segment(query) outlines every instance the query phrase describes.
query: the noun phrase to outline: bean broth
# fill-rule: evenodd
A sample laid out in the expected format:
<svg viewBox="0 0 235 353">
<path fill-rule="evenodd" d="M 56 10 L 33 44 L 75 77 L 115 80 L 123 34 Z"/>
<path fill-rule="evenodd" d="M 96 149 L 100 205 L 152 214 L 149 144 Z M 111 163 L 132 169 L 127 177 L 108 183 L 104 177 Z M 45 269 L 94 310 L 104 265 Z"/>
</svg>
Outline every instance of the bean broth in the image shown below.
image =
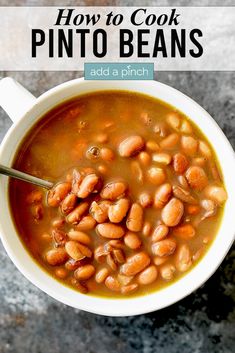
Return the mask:
<svg viewBox="0 0 235 353">
<path fill-rule="evenodd" d="M 81 292 L 99 296 L 114 297 L 137 295 L 144 295 L 160 289 L 177 280 L 191 269 L 204 255 L 218 231 L 227 195 L 223 183 L 222 174 L 212 146 L 199 129 L 181 112 L 161 101 L 144 95 L 122 91 L 109 91 L 84 95 L 63 103 L 45 114 L 26 136 L 17 153 L 13 167 L 30 174 L 59 183 L 54 190 L 48 191 L 18 180 L 9 180 L 9 195 L 12 214 L 17 230 L 24 245 L 34 259 L 53 277 Z"/>
</svg>

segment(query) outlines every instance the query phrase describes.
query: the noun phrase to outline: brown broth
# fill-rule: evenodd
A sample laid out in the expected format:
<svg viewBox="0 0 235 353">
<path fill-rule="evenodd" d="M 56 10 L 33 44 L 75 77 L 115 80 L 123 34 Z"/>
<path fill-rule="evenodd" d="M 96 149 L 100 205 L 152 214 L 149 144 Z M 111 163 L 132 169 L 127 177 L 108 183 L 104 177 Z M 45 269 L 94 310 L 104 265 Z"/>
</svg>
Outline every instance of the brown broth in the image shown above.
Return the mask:
<svg viewBox="0 0 235 353">
<path fill-rule="evenodd" d="M 138 160 L 138 156 L 130 158 L 121 158 L 117 152 L 117 147 L 122 139 L 131 135 L 141 135 L 145 141 L 154 140 L 158 142 L 162 140 L 153 130 L 154 123 L 165 122 L 167 114 L 174 112 L 183 120 L 189 121 L 194 130 L 191 136 L 207 142 L 212 152 L 210 163 L 213 162 L 220 174 L 220 168 L 213 148 L 197 126 L 190 121 L 183 113 L 162 101 L 140 94 L 122 91 L 109 91 L 83 95 L 61 104 L 44 115 L 36 125 L 29 131 L 18 149 L 13 165 L 14 168 L 41 178 L 53 181 L 65 180 L 66 174 L 74 168 L 89 167 L 96 167 L 101 164 L 107 167 L 107 173 L 104 177 L 104 183 L 120 176 L 128 182 L 131 200 L 135 202 L 142 191 L 147 191 L 153 195 L 157 187 L 146 180 L 146 175 L 143 184 L 136 181 L 136 173 L 131 173 L 130 160 Z M 56 218 L 60 214 L 58 209 L 47 207 L 46 202 L 46 191 L 24 182 L 12 179 L 9 183 L 9 197 L 14 223 L 24 246 L 39 265 L 55 278 L 55 269 L 64 267 L 62 266 L 51 267 L 45 260 L 44 255 L 53 245 L 52 239 L 43 238 L 42 234 L 52 232 L 51 220 Z M 188 241 L 177 238 L 177 244 L 187 243 L 193 255 L 201 248 L 201 259 L 217 234 L 224 208 L 219 206 L 216 215 L 201 222 L 196 229 L 196 236 Z M 89 160 L 85 157 L 87 149 L 94 145 L 98 147 L 110 147 L 116 155 L 114 161 Z M 177 271 L 172 281 L 164 281 L 159 274 L 155 282 L 139 288 L 137 292 L 129 295 L 144 295 L 160 289 L 172 283 L 188 272 L 181 273 Z M 43 194 L 43 216 L 42 220 L 37 220 L 31 215 L 35 206 L 27 203 L 27 196 L 34 190 L 41 190 Z M 103 284 L 98 285 L 93 277 L 86 282 L 91 295 L 111 297 L 121 297 L 120 293 L 112 292 Z M 147 207 L 144 211 L 144 219 L 154 226 L 160 218 L 161 210 Z M 92 239 L 92 250 L 105 240 L 100 237 L 93 230 L 88 232 Z M 147 249 L 151 255 L 151 244 L 150 237 L 144 237 L 139 231 L 138 234 L 143 243 L 142 248 Z M 173 184 L 179 184 L 173 168 L 167 166 L 167 178 Z M 108 143 L 96 143 L 97 134 L 103 132 L 108 133 Z M 219 183 L 213 179 L 208 160 L 204 168 L 210 183 Z M 67 278 L 59 281 L 71 287 L 71 273 Z M 202 198 L 203 192 L 193 192 L 194 196 Z M 174 253 L 167 262 L 173 264 L 175 260 Z M 180 149 L 178 148 L 167 151 L 172 155 Z M 126 255 L 134 253 L 134 250 L 126 250 Z M 96 270 L 104 266 L 95 263 Z M 190 221 L 193 222 L 197 216 L 191 216 Z M 66 225 L 64 229 L 66 231 L 71 227 Z M 148 167 L 142 167 L 144 173 Z M 169 133 L 175 132 L 171 127 Z M 191 163 L 192 158 L 187 156 Z M 221 180 L 218 185 L 223 185 Z M 195 157 L 199 157 L 198 152 Z M 204 243 L 206 237 L 207 243 Z"/>
</svg>

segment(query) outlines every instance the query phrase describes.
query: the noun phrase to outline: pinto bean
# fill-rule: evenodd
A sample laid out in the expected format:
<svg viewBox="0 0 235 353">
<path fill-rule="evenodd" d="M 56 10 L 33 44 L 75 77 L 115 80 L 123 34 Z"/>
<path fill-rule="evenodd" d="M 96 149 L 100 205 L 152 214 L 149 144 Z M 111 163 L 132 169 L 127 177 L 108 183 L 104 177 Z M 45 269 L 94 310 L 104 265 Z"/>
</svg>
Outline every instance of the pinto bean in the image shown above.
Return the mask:
<svg viewBox="0 0 235 353">
<path fill-rule="evenodd" d="M 71 230 L 67 233 L 68 235 L 68 237 L 72 240 L 78 241 L 79 242 L 85 245 L 87 245 L 91 244 L 91 240 L 89 236 L 85 233 L 81 231 L 75 230 Z"/>
<path fill-rule="evenodd" d="M 121 181 L 117 181 L 115 182 L 111 182 L 105 185 L 103 189 L 101 190 L 100 195 L 103 199 L 107 199 L 112 201 L 124 195 L 125 192 L 127 188 L 127 184 Z"/>
<path fill-rule="evenodd" d="M 139 237 L 134 233 L 130 232 L 127 232 L 124 237 L 124 241 L 125 245 L 131 249 L 138 249 L 141 245 L 141 241 Z"/>
<path fill-rule="evenodd" d="M 79 198 L 85 198 L 89 196 L 92 192 L 94 192 L 97 185 L 100 179 L 99 178 L 96 174 L 89 174 L 85 176 L 80 185 L 78 190 L 77 195 Z"/>
<path fill-rule="evenodd" d="M 105 284 L 107 288 L 113 291 L 116 291 L 117 292 L 121 290 L 121 286 L 117 279 L 110 275 L 105 279 Z"/>
<path fill-rule="evenodd" d="M 116 271 L 118 268 L 118 266 L 112 254 L 113 253 L 109 253 L 106 258 L 107 265 L 114 271 Z"/>
<path fill-rule="evenodd" d="M 101 223 L 96 226 L 96 230 L 98 234 L 105 238 L 113 239 L 117 239 L 122 238 L 125 232 L 123 227 L 119 225 L 117 225 L 110 223 Z"/>
<path fill-rule="evenodd" d="M 52 222 L 52 227 L 56 228 L 60 228 L 63 227 L 64 223 L 65 225 L 65 220 L 62 218 L 55 218 Z"/>
<path fill-rule="evenodd" d="M 173 133 L 169 135 L 163 139 L 160 143 L 160 147 L 163 149 L 171 149 L 176 148 L 174 147 L 178 144 L 179 140 L 179 135 L 177 133 Z"/>
<path fill-rule="evenodd" d="M 120 223 L 126 215 L 130 206 L 130 202 L 128 199 L 124 198 L 117 200 L 115 204 L 111 205 L 108 210 L 108 217 L 111 223 Z"/>
<path fill-rule="evenodd" d="M 166 184 L 161 185 L 157 190 L 155 194 L 154 201 L 154 207 L 160 209 L 164 207 L 164 206 L 168 201 L 170 197 L 172 192 L 172 188 L 170 184 L 168 183 L 164 183 Z"/>
<path fill-rule="evenodd" d="M 138 276 L 138 281 L 140 285 L 147 285 L 153 283 L 157 278 L 158 272 L 156 266 L 152 265 L 144 269 Z"/>
<path fill-rule="evenodd" d="M 67 269 L 61 268 L 57 268 L 55 271 L 56 278 L 57 277 L 61 279 L 65 279 L 67 277 L 68 273 L 66 270 Z"/>
<path fill-rule="evenodd" d="M 166 123 L 167 122 L 158 122 L 160 123 L 156 123 L 153 128 L 153 132 L 159 136 L 162 137 L 166 137 L 169 131 L 169 129 Z"/>
<path fill-rule="evenodd" d="M 172 198 L 165 206 L 162 211 L 161 216 L 163 221 L 167 226 L 172 227 L 178 225 L 183 215 L 184 209 L 183 203 L 179 200 L 175 198 Z"/>
<path fill-rule="evenodd" d="M 113 248 L 110 243 L 111 242 L 105 242 L 103 245 L 104 250 L 106 253 L 107 251 L 106 256 L 110 254 L 112 254 L 113 250 Z M 101 252 L 102 254 L 102 249 Z"/>
<path fill-rule="evenodd" d="M 225 189 L 221 186 L 214 185 L 210 185 L 204 190 L 206 197 L 207 197 L 212 200 L 216 202 L 219 206 L 223 205 L 224 203 L 227 199 L 227 193 Z"/>
<path fill-rule="evenodd" d="M 71 189 L 71 183 L 65 182 L 61 183 L 59 183 L 54 186 L 53 188 L 48 191 L 47 196 L 47 202 L 48 206 L 53 207 L 58 207 L 63 199 L 65 198 L 70 191 Z"/>
<path fill-rule="evenodd" d="M 107 243 L 106 241 L 103 245 L 106 251 L 107 250 L 110 254 L 113 250 L 113 247 L 111 245 L 109 240 Z"/>
<path fill-rule="evenodd" d="M 188 168 L 185 175 L 190 187 L 198 191 L 202 191 L 207 185 L 208 183 L 208 179 L 204 170 L 203 169 L 203 168 L 196 166 L 192 166 Z"/>
<path fill-rule="evenodd" d="M 181 137 L 181 145 L 185 153 L 190 156 L 195 155 L 197 151 L 198 147 L 198 141 L 194 138 L 191 136 L 185 136 L 185 135 Z"/>
<path fill-rule="evenodd" d="M 137 181 L 138 183 L 143 184 L 144 177 L 143 172 L 139 163 L 140 162 L 134 161 L 132 161 L 131 164 L 131 170 L 134 177 Z"/>
<path fill-rule="evenodd" d="M 140 117 L 141 123 L 142 123 L 146 126 L 151 126 L 152 122 L 152 118 L 150 117 L 149 113 L 148 113 L 144 111 L 142 113 L 141 111 Z"/>
<path fill-rule="evenodd" d="M 218 169 L 214 161 L 210 159 L 208 162 L 209 163 L 209 167 L 211 172 L 211 174 L 214 180 L 219 183 L 220 182 L 222 181 L 222 177 L 219 170 Z"/>
<path fill-rule="evenodd" d="M 114 240 L 110 240 L 109 243 L 109 244 L 112 248 L 123 249 L 125 248 L 124 243 L 120 240 L 112 239 Z"/>
<path fill-rule="evenodd" d="M 149 221 L 145 221 L 143 225 L 142 232 L 142 234 L 146 237 L 148 237 L 150 235 L 152 228 L 151 223 Z"/>
<path fill-rule="evenodd" d="M 137 290 L 138 288 L 138 284 L 136 283 L 131 284 L 126 286 L 123 286 L 121 289 L 121 293 L 125 295 L 126 294 L 128 294 Z"/>
<path fill-rule="evenodd" d="M 181 244 L 178 249 L 176 254 L 176 258 L 175 262 L 177 270 L 181 272 L 184 272 L 188 270 L 192 265 L 192 257 L 190 251 L 190 250 L 187 244 Z"/>
<path fill-rule="evenodd" d="M 199 151 L 203 157 L 207 158 L 205 159 L 210 159 L 212 157 L 212 153 L 210 148 L 207 143 L 206 143 L 203 141 L 199 141 Z"/>
<path fill-rule="evenodd" d="M 52 236 L 57 246 L 61 246 L 65 244 L 67 239 L 67 237 L 66 233 L 61 230 L 57 229 L 53 229 L 52 232 Z"/>
<path fill-rule="evenodd" d="M 202 256 L 203 252 L 203 247 L 199 248 L 193 255 L 192 258 L 193 262 L 194 262 L 198 261 L 201 256 Z"/>
<path fill-rule="evenodd" d="M 179 184 L 186 190 L 190 189 L 189 188 L 189 186 L 186 178 L 184 177 L 186 176 L 180 175 L 178 177 Z"/>
<path fill-rule="evenodd" d="M 79 204 L 73 211 L 68 214 L 66 219 L 68 223 L 75 224 L 79 223 L 81 221 L 82 217 L 87 210 L 88 210 L 89 206 L 88 202 L 83 202 Z"/>
<path fill-rule="evenodd" d="M 104 223 L 108 218 L 108 211 L 111 204 L 111 202 L 106 200 L 105 200 L 97 202 L 95 201 L 94 200 L 91 204 L 90 209 L 89 211 L 92 216 L 97 222 L 98 223 Z"/>
<path fill-rule="evenodd" d="M 99 133 L 99 134 L 94 136 L 94 140 L 95 142 L 103 144 L 108 142 L 108 136 L 107 134 L 102 132 L 103 133 Z"/>
<path fill-rule="evenodd" d="M 185 119 L 184 121 L 183 119 L 180 129 L 180 131 L 185 134 L 192 134 L 193 130 L 191 124 Z"/>
<path fill-rule="evenodd" d="M 189 191 L 182 188 L 178 186 L 173 186 L 173 195 L 180 200 L 187 203 L 192 204 L 197 204 L 198 202 L 198 200 L 194 197 L 191 195 Z"/>
<path fill-rule="evenodd" d="M 103 283 L 109 274 L 109 270 L 105 267 L 101 269 L 96 273 L 95 279 L 98 284 Z"/>
<path fill-rule="evenodd" d="M 215 215 L 217 211 L 217 206 L 215 202 L 211 200 L 207 199 L 203 199 L 201 202 L 201 205 L 205 211 L 204 216 L 203 214 L 202 220 L 207 219 L 205 218 L 211 217 Z"/>
<path fill-rule="evenodd" d="M 141 206 L 137 203 L 133 203 L 128 214 L 127 220 L 126 223 L 127 228 L 131 231 L 136 232 L 140 231 L 142 229 L 143 221 L 143 210 Z"/>
<path fill-rule="evenodd" d="M 192 165 L 201 167 L 205 167 L 207 161 L 205 157 L 196 157 L 192 159 L 191 163 Z"/>
<path fill-rule="evenodd" d="M 134 276 L 127 276 L 120 274 L 118 274 L 117 278 L 120 284 L 124 286 L 128 285 L 133 280 Z"/>
<path fill-rule="evenodd" d="M 172 280 L 176 271 L 176 269 L 174 265 L 170 264 L 166 264 L 162 266 L 161 266 L 159 270 L 160 272 L 161 277 L 165 280 L 168 281 Z"/>
<path fill-rule="evenodd" d="M 120 156 L 125 157 L 130 157 L 137 154 L 139 152 L 144 148 L 144 141 L 142 137 L 137 135 L 133 136 L 130 136 L 122 141 L 120 144 L 118 149 Z"/>
<path fill-rule="evenodd" d="M 107 166 L 106 166 L 102 164 L 100 164 L 97 168 L 97 169 L 102 175 L 106 175 L 108 171 L 108 170 Z"/>
<path fill-rule="evenodd" d="M 81 183 L 83 178 L 81 173 L 78 170 L 74 169 L 72 175 L 72 185 L 71 192 L 76 195 L 78 193 L 79 187 Z"/>
<path fill-rule="evenodd" d="M 65 263 L 65 268 L 69 271 L 75 271 L 78 267 L 82 266 L 83 259 L 79 260 L 75 260 L 71 258 Z"/>
<path fill-rule="evenodd" d="M 138 284 L 136 283 L 132 283 L 132 284 L 127 285 L 129 286 L 123 286 L 121 289 L 121 293 L 125 295 L 126 294 L 132 293 L 138 289 Z"/>
<path fill-rule="evenodd" d="M 91 229 L 95 228 L 96 222 L 94 218 L 92 216 L 88 215 L 89 216 L 84 216 L 81 220 L 76 226 L 76 229 L 80 231 L 84 231 L 93 230 Z"/>
<path fill-rule="evenodd" d="M 76 279 L 81 280 L 81 281 L 90 279 L 94 274 L 95 272 L 95 267 L 93 265 L 89 264 L 82 266 L 75 270 L 74 275 Z"/>
<path fill-rule="evenodd" d="M 126 263 L 122 265 L 120 269 L 120 273 L 127 276 L 133 276 L 140 272 L 149 265 L 150 261 L 150 259 L 148 255 L 144 252 L 140 252 L 133 255 L 128 258 Z"/>
<path fill-rule="evenodd" d="M 153 201 L 153 199 L 151 195 L 149 194 L 151 193 L 146 192 L 142 192 L 139 196 L 139 201 L 140 205 L 144 208 L 150 207 L 152 205 Z"/>
<path fill-rule="evenodd" d="M 176 153 L 173 157 L 173 167 L 174 171 L 178 174 L 184 174 L 189 164 L 187 157 L 184 154 L 180 153 Z"/>
<path fill-rule="evenodd" d="M 157 142 L 153 140 L 150 140 L 146 142 L 146 148 L 152 152 L 154 152 L 159 151 L 160 147 Z"/>
<path fill-rule="evenodd" d="M 79 261 L 85 258 L 86 257 L 90 258 L 92 255 L 92 251 L 86 246 L 78 242 L 73 240 L 69 240 L 65 245 L 65 249 L 71 258 L 77 261 Z"/>
<path fill-rule="evenodd" d="M 181 238 L 182 239 L 188 240 L 194 237 L 196 233 L 195 229 L 194 228 L 191 224 L 183 224 L 181 225 L 173 228 L 173 234 L 177 237 Z"/>
<path fill-rule="evenodd" d="M 155 185 L 159 185 L 163 183 L 165 181 L 166 177 L 165 171 L 161 168 L 157 167 L 151 167 L 147 172 L 147 177 L 150 182 Z"/>
<path fill-rule="evenodd" d="M 157 163 L 165 165 L 169 165 L 171 162 L 172 158 L 170 154 L 166 153 L 154 153 L 152 156 L 152 160 Z"/>
<path fill-rule="evenodd" d="M 175 252 L 176 246 L 176 242 L 174 239 L 170 238 L 166 239 L 164 239 L 155 243 L 152 244 L 152 251 L 154 255 L 162 257 L 169 256 Z"/>
<path fill-rule="evenodd" d="M 77 247 L 84 256 L 90 258 L 92 257 L 92 252 L 89 247 L 78 242 L 77 243 Z"/>
<path fill-rule="evenodd" d="M 79 280 L 75 279 L 77 278 L 72 277 L 71 282 L 72 285 L 80 292 L 84 294 L 87 294 L 88 293 L 88 289 L 85 285 L 80 283 Z"/>
<path fill-rule="evenodd" d="M 80 251 L 79 243 L 75 241 L 71 240 L 65 243 L 65 249 L 68 255 L 72 258 L 77 261 L 82 259 L 86 256 Z"/>
<path fill-rule="evenodd" d="M 181 121 L 180 117 L 179 117 L 178 113 L 174 112 L 168 114 L 166 120 L 169 126 L 175 130 L 177 130 L 178 131 L 180 127 Z"/>
<path fill-rule="evenodd" d="M 153 259 L 153 261 L 156 266 L 159 266 L 166 262 L 168 259 L 168 257 L 163 257 L 155 256 Z"/>
<path fill-rule="evenodd" d="M 67 261 L 68 257 L 68 256 L 64 248 L 59 248 L 55 249 L 52 249 L 47 252 L 45 257 L 49 265 L 53 266 L 57 266 L 62 265 Z"/>
<path fill-rule="evenodd" d="M 113 151 L 112 150 L 112 149 L 105 147 L 103 148 L 101 148 L 100 153 L 100 155 L 103 160 L 108 162 L 114 160 L 115 156 Z"/>
<path fill-rule="evenodd" d="M 156 242 L 161 240 L 165 238 L 168 234 L 169 233 L 169 229 L 166 225 L 162 224 L 158 225 L 154 230 L 152 236 L 152 242 Z"/>
<path fill-rule="evenodd" d="M 113 256 L 116 262 L 121 264 L 125 262 L 125 256 L 123 251 L 119 249 L 113 249 L 112 254 L 113 252 Z"/>
<path fill-rule="evenodd" d="M 105 260 L 107 255 L 110 253 L 110 250 L 106 249 L 103 245 L 101 245 L 97 247 L 94 252 L 94 256 L 95 260 L 99 263 L 104 263 Z"/>
<path fill-rule="evenodd" d="M 147 166 L 149 165 L 151 161 L 151 157 L 150 156 L 146 151 L 143 151 L 139 153 L 138 158 L 138 159 L 142 165 Z"/>
<path fill-rule="evenodd" d="M 77 202 L 77 197 L 76 195 L 71 193 L 72 194 L 68 194 L 61 203 L 60 207 L 61 209 L 62 214 L 68 215 L 66 214 L 68 214 L 74 209 Z"/>
</svg>

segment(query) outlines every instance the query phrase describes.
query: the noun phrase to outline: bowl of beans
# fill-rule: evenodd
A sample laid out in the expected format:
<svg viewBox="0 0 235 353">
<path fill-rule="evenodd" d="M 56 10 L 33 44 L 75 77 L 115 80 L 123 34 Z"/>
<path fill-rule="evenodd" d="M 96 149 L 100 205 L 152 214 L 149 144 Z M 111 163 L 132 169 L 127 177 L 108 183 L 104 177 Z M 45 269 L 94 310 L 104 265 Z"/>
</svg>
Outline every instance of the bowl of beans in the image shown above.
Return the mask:
<svg viewBox="0 0 235 353">
<path fill-rule="evenodd" d="M 3 245 L 16 266 L 32 283 L 57 300 L 73 307 L 102 315 L 119 316 L 136 315 L 160 309 L 179 301 L 203 284 L 215 271 L 227 253 L 234 239 L 235 221 L 233 214 L 235 203 L 235 163 L 233 150 L 220 128 L 205 110 L 183 93 L 159 82 L 107 81 L 87 81 L 80 79 L 67 82 L 48 91 L 37 99 L 12 79 L 6 78 L 0 82 L 0 103 L 14 121 L 1 146 L 0 163 L 52 182 L 54 186 L 48 190 L 17 180 L 1 177 L 0 201 L 2 213 L 0 224 Z"/>
</svg>

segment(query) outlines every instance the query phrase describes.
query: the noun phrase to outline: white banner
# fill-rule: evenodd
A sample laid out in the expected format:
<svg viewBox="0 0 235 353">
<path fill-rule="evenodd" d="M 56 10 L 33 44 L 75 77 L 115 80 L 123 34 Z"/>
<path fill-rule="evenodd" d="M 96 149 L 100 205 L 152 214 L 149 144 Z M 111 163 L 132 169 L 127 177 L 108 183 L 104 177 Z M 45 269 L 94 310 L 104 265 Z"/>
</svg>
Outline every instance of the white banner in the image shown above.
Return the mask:
<svg viewBox="0 0 235 353">
<path fill-rule="evenodd" d="M 145 7 L 141 8 L 125 7 L 0 7 L 0 70 L 36 70 L 84 70 L 84 63 L 95 62 L 144 62 L 153 63 L 156 71 L 187 71 L 204 70 L 229 71 L 235 70 L 235 7 Z"/>
</svg>

